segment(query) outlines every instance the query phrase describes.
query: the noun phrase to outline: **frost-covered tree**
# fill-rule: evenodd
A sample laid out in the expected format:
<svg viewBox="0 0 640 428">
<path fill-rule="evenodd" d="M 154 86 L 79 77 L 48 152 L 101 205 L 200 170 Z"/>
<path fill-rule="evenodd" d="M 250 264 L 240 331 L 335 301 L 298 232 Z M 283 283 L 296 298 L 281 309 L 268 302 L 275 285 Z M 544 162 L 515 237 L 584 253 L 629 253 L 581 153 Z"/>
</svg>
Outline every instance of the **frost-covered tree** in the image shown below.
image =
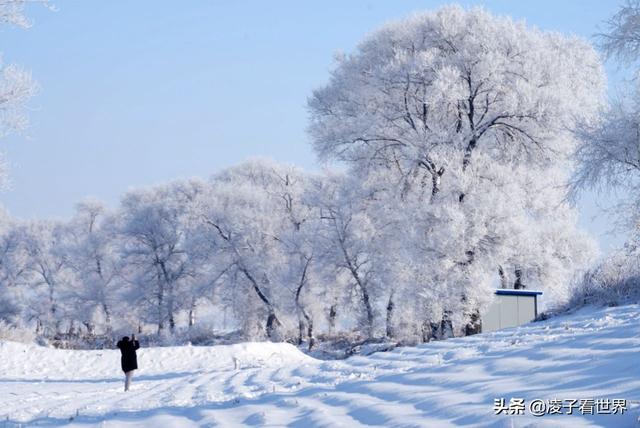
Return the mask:
<svg viewBox="0 0 640 428">
<path fill-rule="evenodd" d="M 640 1 L 628 0 L 607 23 L 607 30 L 598 36 L 599 46 L 608 59 L 616 59 L 633 68 L 634 78 L 624 83 L 625 92 L 612 100 L 602 111 L 601 120 L 596 123 L 584 123 L 581 129 L 582 142 L 577 151 L 578 167 L 574 174 L 571 189 L 575 197 L 584 189 L 607 190 L 609 196 L 616 195 L 620 198 L 614 209 L 618 227 L 627 235 L 626 246 L 604 260 L 597 266 L 586 274 L 573 291 L 572 304 L 623 302 L 623 295 L 637 299 L 640 271 L 636 263 L 640 239 L 640 86 L 638 62 L 640 58 Z"/>
<path fill-rule="evenodd" d="M 126 261 L 125 274 L 133 286 L 130 299 L 142 307 L 142 314 L 149 314 L 152 309 L 154 314 L 152 318 L 157 325 L 159 333 L 166 331 L 167 326 L 172 333 L 176 326 L 176 313 L 185 306 L 185 294 L 190 290 L 189 283 L 196 275 L 195 258 L 190 258 L 185 249 L 186 233 L 189 217 L 188 204 L 196 198 L 202 187 L 200 181 L 173 182 L 168 185 L 133 191 L 124 196 L 118 214 L 118 232 L 122 241 L 120 245 L 121 257 Z"/>
<path fill-rule="evenodd" d="M 640 246 L 630 244 L 613 252 L 591 269 L 586 272 L 574 285 L 571 291 L 571 297 L 564 308 L 573 308 L 588 305 L 601 305 L 614 306 L 622 304 L 636 303 L 640 301 Z"/>
<path fill-rule="evenodd" d="M 78 278 L 79 284 L 72 291 L 77 311 L 88 329 L 89 333 L 93 333 L 97 322 L 101 324 L 102 330 L 109 335 L 113 327 L 113 317 L 118 307 L 119 292 L 121 285 L 119 276 L 121 265 L 117 252 L 116 232 L 113 225 L 113 220 L 102 203 L 96 200 L 88 199 L 76 205 L 76 214 L 66 226 L 65 235 L 63 246 L 69 268 L 73 270 Z"/>
<path fill-rule="evenodd" d="M 319 265 L 322 256 L 315 245 L 321 226 L 320 210 L 313 187 L 314 182 L 321 179 L 305 173 L 298 168 L 262 161 L 250 164 L 248 170 L 262 170 L 264 175 L 269 178 L 261 181 L 262 191 L 266 193 L 274 205 L 274 210 L 270 215 L 279 221 L 276 226 L 277 236 L 276 242 L 282 255 L 287 261 L 286 268 L 279 272 L 279 281 L 293 292 L 293 300 L 298 320 L 298 343 L 302 343 L 303 339 L 307 339 L 310 350 L 315 344 L 314 327 L 314 317 L 319 305 L 317 301 L 319 289 L 324 285 L 318 282 L 322 280 L 321 273 L 322 269 Z M 284 298 L 290 299 L 285 293 Z"/>
<path fill-rule="evenodd" d="M 0 136 L 4 136 L 13 130 L 20 130 L 24 129 L 27 123 L 23 108 L 27 100 L 34 95 L 36 87 L 31 77 L 30 73 L 18 66 L 13 64 L 5 65 L 0 64 Z"/>
<path fill-rule="evenodd" d="M 433 13 L 417 14 L 403 21 L 389 24 L 366 38 L 352 54 L 339 57 L 329 84 L 315 91 L 309 101 L 311 116 L 310 131 L 315 149 L 322 159 L 335 159 L 347 162 L 358 171 L 384 166 L 406 185 L 430 184 L 430 194 L 436 195 L 444 175 L 448 170 L 469 168 L 477 151 L 489 155 L 497 162 L 518 162 L 543 163 L 552 158 L 571 153 L 575 140 L 570 132 L 577 119 L 593 117 L 601 101 L 604 78 L 595 50 L 582 40 L 539 31 L 505 17 L 495 17 L 479 9 L 467 11 L 457 7 L 447 7 Z"/>
<path fill-rule="evenodd" d="M 584 143 L 578 148 L 577 155 L 579 166 L 573 178 L 572 189 L 575 196 L 584 189 L 607 190 L 616 190 L 620 192 L 610 194 L 621 196 L 616 211 L 617 223 L 635 239 L 640 238 L 640 192 L 640 120 L 640 90 L 637 80 L 630 83 L 629 95 L 612 101 L 610 105 L 603 113 L 602 121 L 594 125 L 586 125 L 582 128 Z"/>
<path fill-rule="evenodd" d="M 76 282 L 72 272 L 69 267 L 61 245 L 64 238 L 64 228 L 62 223 L 51 221 L 30 221 L 20 226 L 21 239 L 27 259 L 27 267 L 29 294 L 28 319 L 35 319 L 37 323 L 37 331 L 50 336 L 61 331 L 63 327 L 63 322 L 73 320 L 75 310 L 69 298 L 69 290 Z"/>
<path fill-rule="evenodd" d="M 24 10 L 28 0 L 0 0 L 0 24 L 8 24 L 24 28 L 28 28 L 31 24 L 25 15 Z M 40 3 L 46 3 L 45 1 Z"/>
<path fill-rule="evenodd" d="M 21 229 L 17 220 L 11 218 L 7 213 L 3 211 L 0 222 L 0 319 L 11 322 L 26 322 L 24 311 L 29 303 L 27 299 L 29 291 L 26 285 L 28 261 L 22 239 Z"/>
<path fill-rule="evenodd" d="M 608 106 L 603 110 L 601 119 L 597 124 L 585 123 L 582 129 L 583 142 L 576 153 L 579 167 L 573 177 L 572 188 L 575 194 L 584 189 L 608 190 L 612 189 L 619 190 L 620 202 L 616 209 L 617 221 L 628 234 L 631 243 L 640 239 L 640 169 L 640 82 L 638 78 L 638 67 L 640 39 L 640 1 L 629 0 L 620 9 L 607 23 L 607 32 L 599 35 L 600 46 L 607 58 L 618 59 L 627 65 L 635 67 L 635 78 L 626 83 L 626 91 L 624 95 L 611 100 Z"/>
<path fill-rule="evenodd" d="M 479 9 L 467 11 L 457 7 L 447 7 L 433 13 L 418 14 L 398 23 L 391 23 L 367 37 L 352 54 L 340 56 L 327 86 L 315 91 L 309 101 L 311 123 L 309 128 L 315 149 L 321 159 L 341 161 L 349 166 L 350 173 L 362 182 L 374 184 L 381 207 L 393 206 L 406 215 L 395 220 L 402 230 L 414 232 L 403 236 L 408 266 L 428 272 L 430 277 L 413 286 L 413 293 L 428 296 L 434 315 L 440 311 L 443 320 L 434 319 L 443 328 L 451 318 L 460 316 L 469 321 L 468 330 L 472 331 L 495 271 L 514 276 L 519 287 L 526 266 L 540 266 L 535 253 L 519 253 L 525 241 L 541 235 L 547 226 L 531 208 L 535 204 L 560 204 L 554 193 L 545 191 L 545 186 L 559 186 L 544 175 L 554 168 L 572 169 L 568 159 L 578 142 L 574 132 L 578 122 L 592 123 L 603 101 L 604 77 L 596 52 L 582 40 L 533 29 L 507 18 L 495 17 Z M 528 198 L 530 171 L 539 173 L 542 192 Z M 523 241 L 514 241 L 520 219 L 534 228 L 521 235 Z M 581 247 L 572 248 L 557 241 L 556 254 L 562 257 Z M 383 224 L 383 217 L 374 215 L 378 227 Z"/>
<path fill-rule="evenodd" d="M 380 310 L 378 303 L 382 301 L 384 283 L 382 273 L 391 257 L 387 256 L 381 245 L 381 234 L 372 218 L 373 213 L 370 209 L 372 195 L 367 194 L 355 181 L 341 175 L 334 174 L 326 177 L 318 191 L 318 204 L 321 210 L 322 231 L 318 236 L 319 240 L 317 244 L 324 255 L 323 262 L 333 267 L 336 279 L 333 287 L 343 288 L 334 291 L 334 297 L 340 304 L 330 306 L 331 317 L 336 317 L 338 311 L 347 311 L 362 314 L 356 317 L 358 329 L 365 337 L 372 337 L 376 335 Z"/>
<path fill-rule="evenodd" d="M 640 82 L 638 78 L 638 61 L 640 57 L 640 2 L 636 0 L 628 0 L 607 23 L 607 31 L 598 35 L 599 44 L 606 57 L 620 60 L 624 64 L 634 67 L 635 77 L 630 81 L 626 82 L 624 95 L 614 98 L 602 112 L 601 120 L 596 123 L 585 123 L 581 129 L 583 141 L 577 152 L 578 168 L 573 178 L 572 187 L 574 194 L 583 189 L 621 189 L 622 201 L 616 211 L 621 224 L 625 226 L 634 238 L 640 237 L 640 209 L 640 139 Z"/>
<path fill-rule="evenodd" d="M 619 9 L 617 13 L 608 20 L 606 22 L 607 31 L 597 34 L 599 45 L 604 54 L 609 58 L 617 58 L 628 64 L 636 63 L 640 57 L 640 1 L 636 0 L 627 0 Z"/>
<path fill-rule="evenodd" d="M 613 100 L 609 108 L 604 111 L 602 121 L 595 125 L 586 125 L 582 128 L 584 143 L 578 148 L 577 155 L 579 166 L 573 178 L 572 189 L 575 195 L 584 189 L 605 190 L 619 190 L 620 203 L 616 208 L 617 222 L 635 237 L 639 237 L 640 227 L 640 197 L 640 152 L 639 147 L 640 123 L 639 119 L 640 107 L 640 90 L 637 86 L 638 82 L 633 81 L 627 98 Z"/>
<path fill-rule="evenodd" d="M 500 225 L 503 229 L 500 233 L 505 239 L 505 251 L 500 265 L 503 269 L 501 280 L 509 288 L 544 288 L 549 301 L 561 301 L 567 298 L 567 287 L 576 273 L 583 271 L 591 264 L 596 253 L 595 241 L 577 228 L 577 213 L 566 201 L 567 168 L 558 165 L 545 168 L 523 168 L 517 173 L 522 181 L 516 186 L 526 188 L 526 192 L 508 191 L 509 199 L 508 204 L 518 206 L 512 212 L 511 220 Z"/>
<path fill-rule="evenodd" d="M 227 268 L 227 275 L 230 280 L 228 292 L 237 296 L 235 306 L 244 320 L 246 335 L 253 336 L 264 333 L 272 340 L 282 339 L 290 334 L 292 320 L 286 314 L 297 313 L 299 329 L 306 329 L 310 340 L 313 336 L 313 322 L 303 303 L 311 276 L 311 266 L 314 258 L 313 247 L 309 241 L 313 227 L 312 208 L 307 205 L 304 198 L 306 176 L 297 169 L 260 161 L 252 161 L 224 171 L 213 177 L 207 193 L 203 194 L 198 205 L 199 212 L 217 262 Z M 251 293 L 238 292 L 239 288 L 243 291 L 247 286 Z M 246 310 L 254 311 L 255 315 L 247 316 Z"/>
<path fill-rule="evenodd" d="M 26 102 L 35 94 L 37 87 L 31 76 L 30 72 L 15 64 L 4 64 L 0 58 L 0 137 L 4 137 L 11 132 L 23 130 L 27 124 L 27 120 L 24 110 Z M 10 25 L 24 28 L 28 28 L 30 24 L 24 13 L 24 8 L 27 3 L 27 0 L 0 0 L 0 25 Z M 4 185 L 7 178 L 7 169 L 4 158 L 0 158 L 0 185 Z M 46 0 L 40 2 L 46 4 Z"/>
</svg>

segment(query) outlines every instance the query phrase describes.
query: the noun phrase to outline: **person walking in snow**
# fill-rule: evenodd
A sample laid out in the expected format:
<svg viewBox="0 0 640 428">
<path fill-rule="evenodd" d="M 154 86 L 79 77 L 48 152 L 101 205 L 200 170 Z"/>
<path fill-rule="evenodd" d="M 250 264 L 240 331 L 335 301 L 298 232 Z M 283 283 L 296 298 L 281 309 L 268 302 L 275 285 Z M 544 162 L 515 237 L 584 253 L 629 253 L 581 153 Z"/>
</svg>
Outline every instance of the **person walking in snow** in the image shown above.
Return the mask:
<svg viewBox="0 0 640 428">
<path fill-rule="evenodd" d="M 122 369 L 125 374 L 125 384 L 124 388 L 125 392 L 129 390 L 134 370 L 138 369 L 136 350 L 139 349 L 139 342 L 135 339 L 135 335 L 132 333 L 131 340 L 126 336 L 116 343 L 121 352 L 121 365 Z"/>
</svg>

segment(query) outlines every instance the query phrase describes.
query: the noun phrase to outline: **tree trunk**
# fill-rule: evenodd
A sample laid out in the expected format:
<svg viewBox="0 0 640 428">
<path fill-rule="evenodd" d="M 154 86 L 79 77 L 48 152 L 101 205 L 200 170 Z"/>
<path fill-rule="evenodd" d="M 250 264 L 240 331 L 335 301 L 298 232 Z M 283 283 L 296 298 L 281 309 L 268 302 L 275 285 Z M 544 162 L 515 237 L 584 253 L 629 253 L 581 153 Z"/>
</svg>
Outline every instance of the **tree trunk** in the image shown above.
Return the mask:
<svg viewBox="0 0 640 428">
<path fill-rule="evenodd" d="M 368 291 L 364 286 L 360 285 L 361 291 L 362 291 L 363 301 L 366 310 L 367 320 L 367 334 L 370 339 L 373 335 L 373 325 L 374 319 L 373 308 L 372 308 Z"/>
<path fill-rule="evenodd" d="M 504 289 L 508 288 L 508 282 L 503 268 L 500 264 L 498 267 L 498 273 L 499 275 L 501 288 Z"/>
<path fill-rule="evenodd" d="M 309 343 L 308 350 L 311 351 L 315 344 L 314 332 L 313 329 L 313 320 L 310 318 L 308 318 L 308 325 L 307 334 L 309 341 Z"/>
<path fill-rule="evenodd" d="M 329 322 L 330 334 L 334 334 L 335 327 L 337 314 L 337 306 L 338 305 L 334 304 L 330 306 L 329 315 Z"/>
<path fill-rule="evenodd" d="M 299 331 L 298 344 L 302 343 L 305 332 L 305 323 L 306 321 L 307 335 L 310 343 L 308 348 L 311 349 L 313 342 L 313 322 L 311 318 L 305 310 L 300 300 L 301 292 L 307 280 L 307 274 L 309 266 L 311 262 L 311 258 L 307 258 L 306 262 L 303 268 L 302 272 L 295 296 L 295 303 L 297 308 L 299 321 Z M 301 314 L 304 320 L 301 318 Z"/>
<path fill-rule="evenodd" d="M 299 321 L 299 328 L 298 345 L 302 344 L 305 334 L 309 342 L 308 346 L 308 350 L 311 350 L 315 344 L 313 320 L 305 313 L 303 313 L 304 317 L 304 321 L 302 318 Z"/>
<path fill-rule="evenodd" d="M 439 324 L 435 324 L 436 328 L 436 331 L 433 338 L 440 340 L 454 337 L 453 331 L 453 327 L 450 318 L 451 311 L 445 310 L 442 318 Z"/>
<path fill-rule="evenodd" d="M 477 144 L 477 140 L 474 136 L 469 142 L 465 150 L 463 161 L 463 171 L 465 171 L 469 165 L 471 160 L 471 155 Z"/>
<path fill-rule="evenodd" d="M 393 328 L 393 317 L 395 305 L 393 299 L 393 291 L 389 297 L 388 304 L 386 308 L 386 338 L 392 338 L 395 336 Z"/>
<path fill-rule="evenodd" d="M 451 320 L 447 319 L 443 319 L 441 322 L 441 338 L 444 339 L 453 338 L 454 336 L 453 328 Z"/>
<path fill-rule="evenodd" d="M 420 161 L 420 165 L 428 171 L 431 176 L 432 180 L 431 201 L 433 201 L 440 190 L 441 178 L 445 171 L 445 167 L 438 169 L 433 161 L 426 156 L 424 160 Z"/>
<path fill-rule="evenodd" d="M 266 327 L 266 331 L 268 338 L 272 341 L 277 341 L 281 338 L 278 337 L 278 330 L 281 325 L 280 321 L 279 321 L 274 312 L 270 311 L 267 318 Z"/>
<path fill-rule="evenodd" d="M 482 328 L 481 318 L 479 312 L 476 308 L 470 315 L 470 319 L 465 328 L 465 335 L 473 335 L 481 332 Z"/>
<path fill-rule="evenodd" d="M 47 318 L 48 329 L 52 329 L 56 319 L 56 313 L 57 309 L 54 296 L 54 284 L 45 276 L 44 276 L 48 286 L 49 296 L 49 313 Z M 56 325 L 54 334 L 58 332 L 58 327 Z"/>
<path fill-rule="evenodd" d="M 522 282 L 522 270 L 518 268 L 516 268 L 514 272 L 515 276 L 514 289 L 525 289 L 525 286 Z"/>
<path fill-rule="evenodd" d="M 160 259 L 156 258 L 157 262 L 158 262 L 161 269 L 162 275 L 162 280 L 164 280 L 164 286 L 166 287 L 167 301 L 167 316 L 168 314 L 170 332 L 173 333 L 175 329 L 174 310 L 174 281 L 172 281 L 166 267 L 165 261 L 160 261 Z"/>
<path fill-rule="evenodd" d="M 87 330 L 88 335 L 92 336 L 94 335 L 95 327 L 93 323 L 86 321 L 83 322 Z"/>
<path fill-rule="evenodd" d="M 298 338 L 297 342 L 299 346 L 300 345 L 302 344 L 305 333 L 306 327 L 304 322 L 302 318 L 301 319 L 299 315 L 299 327 Z"/>
<path fill-rule="evenodd" d="M 429 342 L 433 340 L 440 340 L 443 338 L 442 331 L 442 322 L 437 322 L 429 321 L 425 327 L 426 327 L 423 332 L 423 340 L 426 334 L 426 342 Z"/>
<path fill-rule="evenodd" d="M 192 305 L 189 312 L 189 327 L 193 327 L 195 325 L 196 317 L 196 312 L 195 305 L 192 304 Z"/>
<path fill-rule="evenodd" d="M 106 332 L 109 336 L 112 332 L 111 317 L 111 312 L 107 304 L 103 301 L 102 304 L 102 308 L 105 315 Z"/>
<path fill-rule="evenodd" d="M 432 332 L 431 323 L 427 320 L 425 319 L 422 324 L 421 327 L 421 334 L 422 342 L 426 343 L 430 341 L 432 337 Z"/>
<path fill-rule="evenodd" d="M 266 333 L 270 340 L 274 340 L 276 336 L 277 330 L 281 324 L 276 316 L 275 311 L 273 306 L 269 300 L 262 291 L 253 276 L 249 273 L 247 269 L 241 266 L 240 269 L 241 271 L 250 282 L 254 290 L 262 302 L 267 306 L 268 314 L 266 326 Z"/>
<path fill-rule="evenodd" d="M 345 260 L 347 266 L 353 278 L 360 289 L 362 294 L 362 298 L 366 313 L 367 319 L 367 335 L 370 339 L 373 333 L 373 323 L 374 319 L 373 310 L 370 300 L 369 293 L 365 284 L 361 278 L 357 268 L 353 265 L 352 259 L 347 250 L 343 239 L 340 239 L 340 244 Z"/>
<path fill-rule="evenodd" d="M 163 302 L 164 304 L 164 287 L 162 283 L 162 281 L 159 285 L 158 296 L 157 294 L 158 300 L 158 304 L 157 308 L 158 314 L 158 334 L 162 334 L 161 333 L 164 329 Z"/>
</svg>

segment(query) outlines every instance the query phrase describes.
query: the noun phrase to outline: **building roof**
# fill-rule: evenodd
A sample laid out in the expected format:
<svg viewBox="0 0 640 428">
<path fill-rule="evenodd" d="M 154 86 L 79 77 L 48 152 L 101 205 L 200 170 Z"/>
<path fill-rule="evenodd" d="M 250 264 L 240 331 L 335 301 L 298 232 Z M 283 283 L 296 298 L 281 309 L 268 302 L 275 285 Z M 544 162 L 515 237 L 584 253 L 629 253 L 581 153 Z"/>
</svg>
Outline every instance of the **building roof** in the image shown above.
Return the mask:
<svg viewBox="0 0 640 428">
<path fill-rule="evenodd" d="M 496 295 L 505 295 L 528 296 L 534 296 L 541 295 L 544 293 L 540 291 L 529 290 L 515 289 L 497 289 L 495 292 Z"/>
</svg>

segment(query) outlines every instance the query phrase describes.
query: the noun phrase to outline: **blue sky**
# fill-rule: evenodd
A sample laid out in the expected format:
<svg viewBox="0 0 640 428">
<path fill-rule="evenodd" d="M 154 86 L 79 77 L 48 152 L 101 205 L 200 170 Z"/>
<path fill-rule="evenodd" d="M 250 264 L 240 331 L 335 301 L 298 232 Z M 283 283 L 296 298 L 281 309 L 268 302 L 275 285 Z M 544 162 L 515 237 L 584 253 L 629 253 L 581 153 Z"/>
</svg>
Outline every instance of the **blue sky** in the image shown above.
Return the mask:
<svg viewBox="0 0 640 428">
<path fill-rule="evenodd" d="M 92 195 L 114 206 L 126 189 L 192 176 L 203 177 L 253 156 L 265 156 L 311 169 L 319 168 L 304 133 L 307 122 L 306 99 L 312 90 L 326 81 L 335 51 L 351 51 L 363 36 L 387 21 L 402 18 L 412 12 L 435 8 L 451 2 L 433 1 L 332 1 L 312 2 L 290 1 L 111 1 L 51 0 L 58 10 L 54 13 L 34 4 L 28 11 L 34 25 L 30 30 L 7 28 L 0 30 L 0 48 L 5 62 L 18 63 L 30 69 L 42 89 L 30 104 L 31 127 L 26 134 L 6 138 L 0 144 L 11 163 L 12 189 L 0 195 L 1 201 L 12 214 L 23 217 L 69 217 L 75 202 Z M 506 14 L 541 28 L 591 37 L 620 4 L 614 1 L 555 0 L 551 1 L 462 1 L 463 6 L 480 5 L 495 14 Z M 604 251 L 620 242 L 621 236 L 607 236 L 607 218 L 598 214 L 595 204 L 608 202 L 589 194 L 581 203 L 581 224 L 598 238 Z M 621 73 L 608 64 L 614 86 Z"/>
</svg>

